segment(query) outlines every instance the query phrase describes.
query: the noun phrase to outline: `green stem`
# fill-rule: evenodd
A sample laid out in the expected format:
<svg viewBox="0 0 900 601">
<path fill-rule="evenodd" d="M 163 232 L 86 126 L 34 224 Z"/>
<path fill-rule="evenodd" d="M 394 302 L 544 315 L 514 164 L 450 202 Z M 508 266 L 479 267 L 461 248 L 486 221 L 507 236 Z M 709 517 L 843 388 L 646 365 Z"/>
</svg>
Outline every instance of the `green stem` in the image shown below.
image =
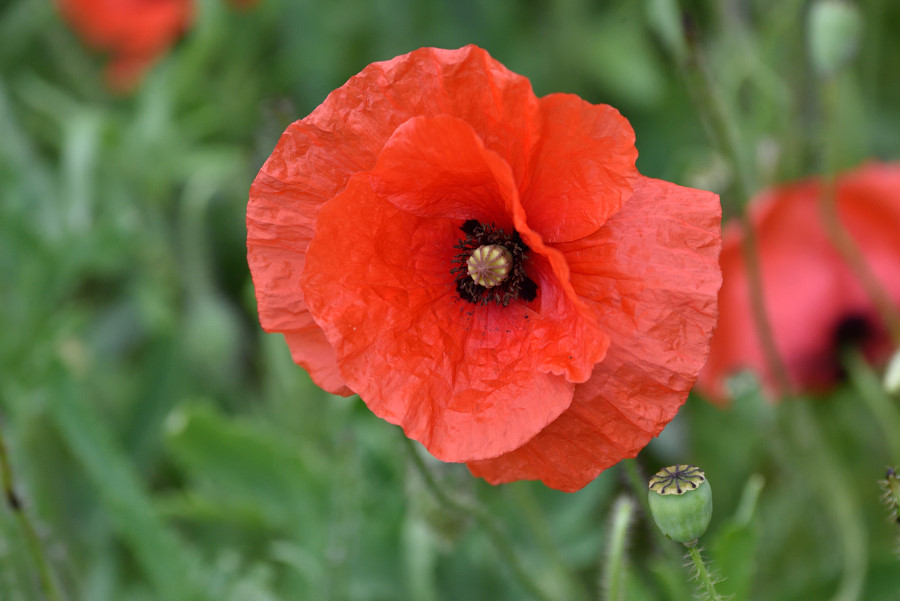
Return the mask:
<svg viewBox="0 0 900 601">
<path fill-rule="evenodd" d="M 842 549 L 843 563 L 843 574 L 838 588 L 831 601 L 857 601 L 861 598 L 868 559 L 865 526 L 861 521 L 855 498 L 849 493 L 853 488 L 847 485 L 851 480 L 843 471 L 828 447 L 816 422 L 807 399 L 794 398 L 782 405 L 789 414 L 788 419 L 792 436 L 800 446 L 797 456 L 801 462 L 801 469 L 819 488 L 819 495 L 829 513 Z"/>
<path fill-rule="evenodd" d="M 447 508 L 458 513 L 467 515 L 474 519 L 488 536 L 499 553 L 500 557 L 511 573 L 518 581 L 533 597 L 542 601 L 553 601 L 552 597 L 542 590 L 530 573 L 524 567 L 517 556 L 510 540 L 502 529 L 487 512 L 480 507 L 458 500 L 446 491 L 437 480 L 422 458 L 411 440 L 404 437 L 410 455 L 416 468 L 427 487 L 439 502 Z"/>
<path fill-rule="evenodd" d="M 605 601 L 620 601 L 625 599 L 625 547 L 627 531 L 634 514 L 634 501 L 625 495 L 618 499 L 613 508 L 605 566 L 602 571 L 601 591 L 605 592 Z"/>
<path fill-rule="evenodd" d="M 709 69 L 699 45 L 692 35 L 684 35 L 688 42 L 686 59 L 682 65 L 688 89 L 708 130 L 712 142 L 731 165 L 734 173 L 737 195 L 735 206 L 741 208 L 746 206 L 758 187 L 755 175 L 741 141 L 736 121 L 725 103 Z M 756 236 L 751 224 L 745 213 L 741 212 L 739 218 L 743 237 L 742 250 L 746 266 L 751 309 L 757 334 L 770 371 L 781 394 L 789 394 L 792 389 L 787 370 L 777 348 L 772 328 L 765 305 Z"/>
<path fill-rule="evenodd" d="M 516 503 L 522 512 L 534 538 L 547 558 L 550 565 L 560 574 L 566 574 L 567 570 L 564 559 L 556 542 L 553 537 L 552 529 L 532 493 L 532 487 L 527 485 L 531 483 L 522 483 L 507 488 L 513 495 Z"/>
<path fill-rule="evenodd" d="M 62 598 L 54 580 L 49 563 L 46 558 L 39 538 L 36 529 L 24 507 L 22 500 L 15 491 L 13 471 L 10 463 L 4 438 L 0 429 L 0 472 L 2 472 L 2 485 L 7 504 L 19 523 L 21 528 L 24 533 L 33 562 L 37 570 L 40 584 L 46 598 L 50 601 L 61 601 Z"/>
<path fill-rule="evenodd" d="M 857 391 L 864 402 L 875 417 L 882 431 L 882 435 L 889 449 L 891 461 L 895 464 L 900 463 L 900 412 L 891 399 L 886 393 L 875 373 L 858 350 L 854 350 L 845 354 L 844 359 L 844 365 L 851 383 Z"/>
<path fill-rule="evenodd" d="M 709 571 L 696 544 L 693 545 L 686 545 L 688 549 L 688 555 L 696 571 L 696 577 L 701 586 L 704 588 L 708 596 L 711 601 L 724 601 L 715 588 L 715 584 L 716 580 Z"/>
</svg>

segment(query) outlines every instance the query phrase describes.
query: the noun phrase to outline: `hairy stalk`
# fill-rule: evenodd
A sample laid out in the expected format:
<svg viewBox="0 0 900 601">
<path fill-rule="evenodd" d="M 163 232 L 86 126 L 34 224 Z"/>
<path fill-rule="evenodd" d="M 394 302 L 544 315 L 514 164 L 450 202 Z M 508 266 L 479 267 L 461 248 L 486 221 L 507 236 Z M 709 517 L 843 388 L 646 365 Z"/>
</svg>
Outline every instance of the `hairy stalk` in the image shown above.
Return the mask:
<svg viewBox="0 0 900 601">
<path fill-rule="evenodd" d="M 495 547 L 501 559 L 515 578 L 533 597 L 542 601 L 554 601 L 552 597 L 540 587 L 531 574 L 524 567 L 515 552 L 512 543 L 503 530 L 490 515 L 480 507 L 457 499 L 445 490 L 437 480 L 416 449 L 412 441 L 404 436 L 410 456 L 417 470 L 427 487 L 439 502 L 447 508 L 460 514 L 466 515 L 474 519 L 488 536 Z M 586 594 L 581 593 L 578 598 L 586 600 Z"/>
<path fill-rule="evenodd" d="M 843 363 L 852 384 L 864 402 L 875 417 L 882 431 L 882 435 L 889 449 L 892 462 L 900 462 L 900 412 L 884 390 L 878 377 L 858 350 L 852 350 L 844 355 Z"/>
<path fill-rule="evenodd" d="M 755 175 L 741 141 L 735 119 L 722 97 L 719 89 L 711 74 L 702 51 L 692 31 L 685 31 L 687 54 L 681 65 L 688 89 L 699 112 L 714 145 L 728 161 L 733 169 L 738 197 L 734 206 L 743 209 L 758 187 Z M 792 388 L 787 370 L 777 348 L 771 324 L 765 304 L 756 235 L 746 214 L 741 209 L 739 219 L 743 236 L 742 251 L 746 265 L 751 308 L 758 337 L 769 369 L 781 394 L 790 394 Z"/>
<path fill-rule="evenodd" d="M 837 535 L 842 552 L 843 562 L 843 572 L 839 586 L 831 601 L 857 601 L 862 598 L 865 575 L 868 563 L 866 533 L 850 485 L 851 479 L 846 475 L 828 447 L 816 422 L 807 399 L 795 398 L 781 405 L 788 413 L 792 436 L 800 446 L 797 455 L 801 468 L 808 478 L 820 488 L 819 492 Z"/>
<path fill-rule="evenodd" d="M 840 139 L 838 134 L 834 131 L 839 109 L 837 81 L 833 75 L 824 78 L 822 82 L 822 95 L 824 104 L 826 137 L 828 141 L 825 146 L 825 168 L 826 174 L 820 200 L 820 209 L 826 233 L 875 306 L 895 345 L 900 346 L 900 315 L 889 294 L 870 266 L 856 241 L 840 219 L 836 190 L 837 150 L 834 141 Z"/>
<path fill-rule="evenodd" d="M 888 509 L 890 522 L 900 526 L 900 479 L 897 472 L 892 468 L 888 468 L 884 480 L 878 481 L 883 491 L 881 499 Z M 900 534 L 898 534 L 896 552 L 900 559 Z"/>
<path fill-rule="evenodd" d="M 615 503 L 612 511 L 605 564 L 601 570 L 601 576 L 600 589 L 605 601 L 622 601 L 626 600 L 625 583 L 626 576 L 625 563 L 625 548 L 628 529 L 633 518 L 635 506 L 633 500 L 623 494 Z"/>
<path fill-rule="evenodd" d="M 686 546 L 688 550 L 686 558 L 691 562 L 687 565 L 692 565 L 693 578 L 698 581 L 698 585 L 705 599 L 712 601 L 724 601 L 723 597 L 716 591 L 715 584 L 721 580 L 710 572 L 703 559 L 700 550 L 696 544 Z"/>
<path fill-rule="evenodd" d="M 61 601 L 62 597 L 57 587 L 35 527 L 24 507 L 22 500 L 15 491 L 14 478 L 2 430 L 0 430 L 0 470 L 4 495 L 8 506 L 17 519 L 24 534 L 32 560 L 37 571 L 40 585 L 44 595 L 48 601 Z"/>
</svg>

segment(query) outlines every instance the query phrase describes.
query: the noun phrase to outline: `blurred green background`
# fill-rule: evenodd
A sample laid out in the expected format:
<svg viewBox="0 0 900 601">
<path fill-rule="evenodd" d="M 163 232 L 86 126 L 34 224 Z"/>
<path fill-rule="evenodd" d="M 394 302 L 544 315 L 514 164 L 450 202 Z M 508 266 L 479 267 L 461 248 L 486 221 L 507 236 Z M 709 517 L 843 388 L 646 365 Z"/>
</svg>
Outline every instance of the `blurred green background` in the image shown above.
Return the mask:
<svg viewBox="0 0 900 601">
<path fill-rule="evenodd" d="M 511 69 L 530 78 L 538 95 L 562 91 L 614 105 L 633 123 L 643 174 L 720 192 L 727 207 L 736 204 L 729 164 L 713 150 L 676 62 L 666 53 L 666 35 L 679 23 L 669 1 L 533 0 L 263 0 L 251 10 L 235 11 L 219 0 L 198 1 L 195 24 L 129 96 L 112 95 L 103 84 L 103 56 L 86 48 L 46 0 L 0 0 L 0 424 L 22 499 L 64 599 L 93 601 L 160 600 L 509 600 L 528 597 L 500 562 L 483 527 L 438 505 L 411 464 L 399 430 L 371 415 L 359 399 L 327 396 L 292 361 L 281 337 L 260 331 L 245 255 L 244 216 L 249 185 L 287 123 L 304 116 L 366 64 L 425 46 L 481 45 Z M 702 465 L 710 476 L 716 503 L 707 550 L 728 579 L 721 587 L 742 599 L 827 600 L 849 575 L 862 579 L 866 601 L 900 600 L 897 524 L 888 523 L 876 483 L 895 456 L 850 384 L 796 414 L 795 407 L 767 405 L 749 382 L 730 409 L 717 409 L 693 397 L 668 429 L 639 458 L 649 472 L 678 461 Z M 807 52 L 809 2 L 792 0 L 694 1 L 682 3 L 728 107 L 740 117 L 739 132 L 761 186 L 821 171 L 826 130 L 844 168 L 870 157 L 900 160 L 900 3 L 893 0 L 858 1 L 864 25 L 856 58 L 836 79 L 839 112 L 825 128 L 822 98 Z M 580 493 L 566 495 L 527 481 L 495 488 L 471 477 L 463 466 L 432 464 L 438 478 L 463 498 L 483 504 L 511 537 L 524 565 L 556 599 L 600 598 L 598 586 L 611 502 L 628 489 L 619 469 L 610 469 Z M 693 595 L 680 562 L 659 551 L 647 521 L 640 517 L 629 531 L 628 599 L 681 600 Z M 44 599 L 34 560 L 13 510 L 0 508 L 0 600 Z M 835 472 L 844 477 L 849 493 L 836 502 L 825 493 Z M 757 472 L 766 480 L 755 506 L 752 502 Z"/>
</svg>

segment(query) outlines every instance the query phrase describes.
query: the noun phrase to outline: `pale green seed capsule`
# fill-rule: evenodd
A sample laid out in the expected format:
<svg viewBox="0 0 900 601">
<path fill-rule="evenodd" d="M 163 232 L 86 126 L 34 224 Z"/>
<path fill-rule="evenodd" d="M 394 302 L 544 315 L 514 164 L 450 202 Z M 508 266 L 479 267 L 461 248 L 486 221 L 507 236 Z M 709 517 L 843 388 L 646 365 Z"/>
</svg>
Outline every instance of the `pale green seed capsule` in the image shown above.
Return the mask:
<svg viewBox="0 0 900 601">
<path fill-rule="evenodd" d="M 827 76 L 833 75 L 850 61 L 855 54 L 862 36 L 863 20 L 856 6 L 843 0 L 819 0 L 811 6 L 809 14 L 809 30 L 808 37 L 810 54 L 814 68 L 822 75 Z"/>
<path fill-rule="evenodd" d="M 650 479 L 648 498 L 653 519 L 662 532 L 669 538 L 675 541 L 691 545 L 707 530 L 712 514 L 712 498 L 711 489 L 703 471 L 694 466 L 680 464 L 664 468 L 657 473 Z"/>
<path fill-rule="evenodd" d="M 890 394 L 896 394 L 900 393 L 900 349 L 893 356 L 889 362 L 884 374 L 884 389 Z"/>
</svg>

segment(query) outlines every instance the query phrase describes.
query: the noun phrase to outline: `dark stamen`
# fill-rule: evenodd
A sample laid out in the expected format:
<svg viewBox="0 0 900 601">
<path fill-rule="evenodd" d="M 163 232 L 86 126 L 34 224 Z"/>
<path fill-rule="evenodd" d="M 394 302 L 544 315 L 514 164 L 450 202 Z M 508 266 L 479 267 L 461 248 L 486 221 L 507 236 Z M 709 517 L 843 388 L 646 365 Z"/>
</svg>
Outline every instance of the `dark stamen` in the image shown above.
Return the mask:
<svg viewBox="0 0 900 601">
<path fill-rule="evenodd" d="M 514 299 L 520 299 L 527 302 L 534 300 L 537 295 L 538 285 L 525 274 L 525 265 L 529 248 L 522 240 L 518 232 L 508 234 L 493 224 L 483 224 L 475 220 L 466 220 L 460 228 L 466 236 L 453 246 L 461 251 L 452 258 L 454 266 L 450 272 L 456 276 L 456 287 L 460 298 L 468 302 L 485 305 L 493 301 L 505 307 Z M 512 260 L 512 265 L 508 274 L 502 282 L 492 287 L 487 287 L 477 284 L 470 275 L 467 261 L 475 250 L 481 247 L 491 245 L 501 246 L 507 251 Z"/>
</svg>

